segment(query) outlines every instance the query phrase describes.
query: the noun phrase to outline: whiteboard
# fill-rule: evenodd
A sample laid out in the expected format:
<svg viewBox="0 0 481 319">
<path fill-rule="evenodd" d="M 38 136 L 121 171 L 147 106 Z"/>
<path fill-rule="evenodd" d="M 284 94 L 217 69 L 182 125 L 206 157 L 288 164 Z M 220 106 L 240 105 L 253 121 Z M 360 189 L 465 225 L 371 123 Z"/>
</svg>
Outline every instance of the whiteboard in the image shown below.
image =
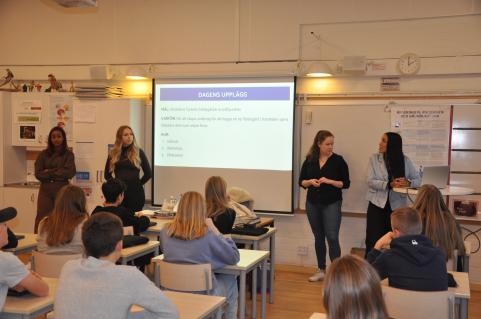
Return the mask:
<svg viewBox="0 0 481 319">
<path fill-rule="evenodd" d="M 351 184 L 349 189 L 343 191 L 343 197 L 342 212 L 366 212 L 368 203 L 365 199 L 366 189 L 367 166 L 370 156 L 378 151 L 378 144 L 383 134 L 390 130 L 390 112 L 386 108 L 386 104 L 356 105 L 297 105 L 302 109 L 301 138 L 301 159 L 299 163 L 300 167 L 313 141 L 315 134 L 322 129 L 331 131 L 334 136 L 334 152 L 344 157 L 349 169 Z M 305 209 L 306 191 L 301 188 L 300 195 L 300 209 Z M 305 124 L 309 112 L 313 112 L 311 124 Z"/>
</svg>

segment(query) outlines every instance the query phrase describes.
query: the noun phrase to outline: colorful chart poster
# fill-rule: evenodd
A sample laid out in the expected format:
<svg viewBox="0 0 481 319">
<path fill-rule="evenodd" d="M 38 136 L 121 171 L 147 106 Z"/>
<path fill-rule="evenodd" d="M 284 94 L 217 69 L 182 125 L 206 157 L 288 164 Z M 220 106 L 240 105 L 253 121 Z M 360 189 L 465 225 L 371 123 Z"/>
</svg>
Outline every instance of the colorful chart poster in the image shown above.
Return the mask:
<svg viewBox="0 0 481 319">
<path fill-rule="evenodd" d="M 392 131 L 400 133 L 403 139 L 403 151 L 418 167 L 448 165 L 449 153 L 450 119 L 450 106 L 393 106 L 391 110 L 391 127 Z"/>
</svg>

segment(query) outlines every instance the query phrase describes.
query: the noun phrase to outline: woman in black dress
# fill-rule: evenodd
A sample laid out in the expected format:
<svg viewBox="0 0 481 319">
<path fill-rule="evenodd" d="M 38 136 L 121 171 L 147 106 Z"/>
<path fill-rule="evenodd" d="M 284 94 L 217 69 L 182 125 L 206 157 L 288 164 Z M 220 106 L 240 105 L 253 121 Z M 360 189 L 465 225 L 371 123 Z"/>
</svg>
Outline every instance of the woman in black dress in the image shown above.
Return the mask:
<svg viewBox="0 0 481 319">
<path fill-rule="evenodd" d="M 56 196 L 62 187 L 68 184 L 70 179 L 74 177 L 76 173 L 75 161 L 73 152 L 68 148 L 65 131 L 60 127 L 53 127 L 49 133 L 48 140 L 48 147 L 39 154 L 35 162 L 35 177 L 41 182 L 38 198 L 37 209 L 37 213 L 35 221 L 34 232 L 37 233 L 39 222 L 45 217 L 50 214 L 53 209 Z"/>
<path fill-rule="evenodd" d="M 145 203 L 145 194 L 143 186 L 152 177 L 150 165 L 146 156 L 142 149 L 138 146 L 132 129 L 128 126 L 122 126 L 117 130 L 116 139 L 114 146 L 111 150 L 107 159 L 104 176 L 107 180 L 114 177 L 122 181 L 126 184 L 127 188 L 124 194 L 124 199 L 121 205 L 135 212 L 142 210 Z M 143 174 L 140 179 L 140 171 L 142 168 Z"/>
</svg>

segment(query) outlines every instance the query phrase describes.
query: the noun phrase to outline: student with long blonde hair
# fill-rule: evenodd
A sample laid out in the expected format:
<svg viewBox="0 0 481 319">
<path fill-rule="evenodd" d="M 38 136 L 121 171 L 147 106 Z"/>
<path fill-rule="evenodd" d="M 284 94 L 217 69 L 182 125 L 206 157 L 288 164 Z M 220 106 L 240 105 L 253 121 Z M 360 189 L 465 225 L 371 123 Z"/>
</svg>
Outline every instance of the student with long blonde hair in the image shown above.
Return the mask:
<svg viewBox="0 0 481 319">
<path fill-rule="evenodd" d="M 354 255 L 346 255 L 337 259 L 328 267 L 324 283 L 323 303 L 327 313 L 327 318 L 332 319 L 388 319 L 388 316 L 380 284 L 380 279 L 376 271 L 364 260 Z"/>
<path fill-rule="evenodd" d="M 229 203 L 229 199 L 226 191 L 227 187 L 226 181 L 221 176 L 211 176 L 207 181 L 205 185 L 205 194 L 207 213 L 207 217 L 211 218 L 217 229 L 223 234 L 230 234 L 236 217 L 236 213 Z"/>
<path fill-rule="evenodd" d="M 38 243 L 37 251 L 45 252 L 51 254 L 78 254 L 83 252 L 83 247 L 81 237 L 81 229 L 83 224 L 88 218 L 88 214 L 86 211 L 86 199 L 83 190 L 76 186 L 72 185 L 66 185 L 58 193 L 53 210 L 50 216 L 45 217 L 39 224 L 39 233 L 37 237 Z"/>
<path fill-rule="evenodd" d="M 165 226 L 161 232 L 161 242 L 165 261 L 174 263 L 193 264 L 211 263 L 213 270 L 219 269 L 227 265 L 236 264 L 239 260 L 239 253 L 233 240 L 222 235 L 214 225 L 211 219 L 207 218 L 205 203 L 202 195 L 196 192 L 186 192 L 180 200 L 177 213 L 173 221 Z M 226 312 L 226 318 L 231 319 L 237 318 L 237 305 L 238 294 L 236 277 L 232 275 L 215 274 L 214 279 L 214 295 L 222 296 L 226 297 L 228 306 Z"/>
<path fill-rule="evenodd" d="M 122 181 L 127 185 L 122 206 L 126 207 L 135 212 L 142 210 L 145 203 L 145 193 L 143 185 L 149 181 L 152 174 L 150 165 L 144 151 L 138 145 L 131 127 L 124 125 L 117 130 L 115 143 L 108 156 L 105 168 L 104 175 L 105 179 L 108 180 L 114 177 Z M 142 168 L 143 175 L 140 179 L 140 172 Z"/>
<path fill-rule="evenodd" d="M 445 253 L 447 261 L 452 258 L 454 250 L 458 250 L 458 255 L 465 255 L 464 243 L 460 227 L 444 201 L 442 194 L 434 185 L 426 184 L 419 189 L 415 202 L 413 204 L 413 208 L 417 210 L 421 215 L 423 223 L 423 233 L 432 241 L 434 245 L 440 248 Z"/>
</svg>

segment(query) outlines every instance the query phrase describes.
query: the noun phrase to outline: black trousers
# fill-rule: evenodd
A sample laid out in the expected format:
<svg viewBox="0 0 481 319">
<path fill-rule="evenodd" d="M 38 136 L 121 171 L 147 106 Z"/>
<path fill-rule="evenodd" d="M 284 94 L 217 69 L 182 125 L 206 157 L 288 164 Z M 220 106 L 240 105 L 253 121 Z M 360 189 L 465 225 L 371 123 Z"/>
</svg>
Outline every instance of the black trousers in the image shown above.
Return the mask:
<svg viewBox="0 0 481 319">
<path fill-rule="evenodd" d="M 130 209 L 135 212 L 142 210 L 145 203 L 145 194 L 143 186 L 140 182 L 140 180 L 136 181 L 126 182 L 127 188 L 124 194 L 124 199 L 121 205 L 125 207 Z"/>
<path fill-rule="evenodd" d="M 385 234 L 391 230 L 391 223 L 390 218 L 392 211 L 388 198 L 385 208 L 381 208 L 369 202 L 367 213 L 366 233 L 366 237 L 365 242 L 366 246 L 365 257 L 369 252 L 374 246 L 377 240 L 381 238 Z"/>
</svg>

